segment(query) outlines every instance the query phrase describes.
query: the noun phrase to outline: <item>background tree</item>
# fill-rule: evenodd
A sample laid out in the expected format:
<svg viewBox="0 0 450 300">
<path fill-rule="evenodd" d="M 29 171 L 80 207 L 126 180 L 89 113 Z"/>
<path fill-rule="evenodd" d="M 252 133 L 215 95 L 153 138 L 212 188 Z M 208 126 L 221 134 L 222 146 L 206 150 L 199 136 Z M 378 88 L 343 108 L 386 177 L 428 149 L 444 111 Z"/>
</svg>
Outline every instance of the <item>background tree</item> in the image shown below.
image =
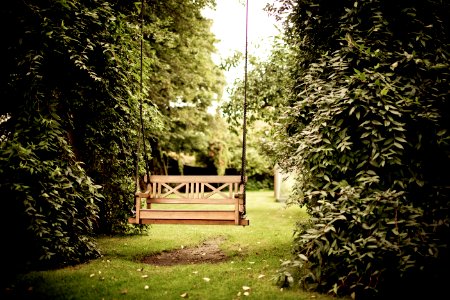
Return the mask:
<svg viewBox="0 0 450 300">
<path fill-rule="evenodd" d="M 247 97 L 248 107 L 248 121 L 249 125 L 256 121 L 263 121 L 269 124 L 273 124 L 277 119 L 280 108 L 284 106 L 292 85 L 292 80 L 289 67 L 293 58 L 293 54 L 289 46 L 283 41 L 282 36 L 278 36 L 275 40 L 268 58 L 260 58 L 249 54 L 248 69 Z M 228 122 L 233 126 L 239 127 L 243 116 L 244 90 L 244 83 L 243 78 L 237 78 L 230 90 L 230 99 L 222 104 L 221 108 L 223 112 L 227 117 Z M 224 69 L 230 65 L 236 67 L 240 65 L 243 60 L 243 56 L 236 54 L 224 63 Z"/>
<path fill-rule="evenodd" d="M 267 59 L 262 59 L 250 54 L 248 63 L 247 104 L 248 127 L 247 142 L 247 175 L 249 176 L 247 189 L 273 188 L 273 168 L 276 162 L 270 146 L 272 140 L 274 125 L 278 118 L 280 109 L 284 106 L 292 84 L 289 69 L 292 54 L 288 45 L 286 45 L 280 36 L 275 39 L 270 55 Z M 244 95 L 244 78 L 237 78 L 229 92 L 231 99 L 222 103 L 221 110 L 229 123 L 232 132 L 239 135 L 242 128 Z M 243 57 L 240 53 L 236 53 L 222 63 L 222 68 L 237 68 L 242 65 Z M 241 146 L 235 145 L 231 154 L 230 167 L 240 169 L 241 159 Z"/>
<path fill-rule="evenodd" d="M 214 1 L 166 1 L 152 2 L 146 11 L 145 32 L 146 47 L 144 55 L 148 63 L 145 81 L 148 88 L 148 99 L 156 106 L 163 116 L 165 131 L 150 131 L 150 140 L 153 157 L 153 170 L 158 173 L 167 173 L 167 167 L 164 162 L 167 161 L 167 156 L 172 152 L 176 156 L 182 153 L 192 154 L 199 151 L 206 151 L 207 144 L 202 141 L 210 124 L 211 118 L 207 111 L 213 100 L 220 100 L 224 83 L 223 71 L 212 61 L 211 54 L 216 51 L 214 44 L 216 40 L 210 29 L 212 21 L 203 17 L 201 11 L 206 5 L 213 5 Z"/>
<path fill-rule="evenodd" d="M 279 14 L 287 14 L 288 18 L 285 24 L 286 40 L 294 49 L 295 57 L 290 66 L 294 80 L 291 99 L 281 118 L 282 126 L 277 137 L 279 158 L 286 168 L 298 172 L 295 194 L 291 202 L 306 206 L 311 214 L 311 224 L 298 224 L 295 240 L 296 261 L 286 264 L 280 278 L 280 284 L 293 280 L 293 268 L 301 287 L 341 295 L 351 294 L 357 298 L 372 297 L 384 298 L 413 295 L 429 296 L 443 290 L 448 279 L 449 255 L 449 195 L 450 179 L 448 171 L 450 164 L 448 117 L 449 113 L 448 89 L 449 71 L 449 4 L 444 1 L 336 1 L 326 0 L 318 1 L 302 0 L 298 1 L 284 1 L 278 8 Z"/>
</svg>

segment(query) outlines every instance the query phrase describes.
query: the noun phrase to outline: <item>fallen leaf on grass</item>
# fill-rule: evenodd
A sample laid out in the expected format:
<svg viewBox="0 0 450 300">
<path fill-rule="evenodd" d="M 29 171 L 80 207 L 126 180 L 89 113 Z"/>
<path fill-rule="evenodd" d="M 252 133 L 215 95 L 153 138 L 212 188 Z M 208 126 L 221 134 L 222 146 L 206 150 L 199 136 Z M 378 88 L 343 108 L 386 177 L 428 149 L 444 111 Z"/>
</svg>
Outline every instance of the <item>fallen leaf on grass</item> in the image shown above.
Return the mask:
<svg viewBox="0 0 450 300">
<path fill-rule="evenodd" d="M 258 277 L 258 279 L 260 279 L 266 276 L 262 274 L 261 273 Z"/>
<path fill-rule="evenodd" d="M 143 270 L 143 268 L 141 268 L 137 269 L 138 272 L 142 272 Z"/>
<path fill-rule="evenodd" d="M 204 277 L 203 280 L 207 282 L 211 281 L 210 280 L 210 278 Z"/>
<path fill-rule="evenodd" d="M 194 271 L 191 273 L 195 274 L 198 274 L 198 271 Z"/>
<path fill-rule="evenodd" d="M 95 275 L 93 272 L 91 275 L 90 273 L 90 277 L 94 277 Z"/>
<path fill-rule="evenodd" d="M 142 275 L 141 278 L 147 278 L 149 276 L 147 275 Z"/>
<path fill-rule="evenodd" d="M 244 292 L 243 295 L 245 296 L 249 296 L 251 294 L 248 292 Z"/>
<path fill-rule="evenodd" d="M 188 293 L 184 293 L 179 296 L 183 298 L 188 298 L 188 296 L 189 298 Z"/>
<path fill-rule="evenodd" d="M 251 288 L 247 286 L 243 286 L 242 288 L 244 291 L 248 291 L 252 289 Z"/>
<path fill-rule="evenodd" d="M 144 287 L 145 290 L 148 290 L 149 288 L 148 284 L 147 286 L 146 284 Z"/>
</svg>

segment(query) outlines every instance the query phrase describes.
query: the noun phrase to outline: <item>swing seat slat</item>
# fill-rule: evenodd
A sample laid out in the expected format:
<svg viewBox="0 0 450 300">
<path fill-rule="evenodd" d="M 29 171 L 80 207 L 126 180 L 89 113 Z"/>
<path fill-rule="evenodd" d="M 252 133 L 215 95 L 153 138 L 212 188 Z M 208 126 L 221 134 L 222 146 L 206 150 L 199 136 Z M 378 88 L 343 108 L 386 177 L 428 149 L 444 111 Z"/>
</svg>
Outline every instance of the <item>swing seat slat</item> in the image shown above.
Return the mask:
<svg viewBox="0 0 450 300">
<path fill-rule="evenodd" d="M 249 226 L 249 220 L 245 219 L 241 219 L 239 224 L 235 224 L 234 220 L 231 221 L 227 220 L 201 220 L 197 219 L 193 220 L 181 219 L 140 219 L 140 223 L 134 218 L 129 218 L 129 223 L 133 224 L 173 224 L 196 225 L 232 225 Z"/>
<path fill-rule="evenodd" d="M 233 199 L 212 199 L 208 198 L 206 199 L 196 198 L 192 199 L 188 198 L 151 198 L 147 199 L 147 201 L 148 205 L 149 204 L 155 203 L 153 204 L 201 204 L 222 205 L 226 205 L 226 204 L 230 205 L 235 204 L 235 200 Z"/>
<path fill-rule="evenodd" d="M 141 219 L 190 219 L 195 220 L 199 219 L 210 220 L 234 220 L 235 216 L 234 210 L 228 211 L 220 211 L 198 210 L 171 210 L 173 209 L 165 210 L 160 210 L 142 209 L 140 215 Z"/>
</svg>

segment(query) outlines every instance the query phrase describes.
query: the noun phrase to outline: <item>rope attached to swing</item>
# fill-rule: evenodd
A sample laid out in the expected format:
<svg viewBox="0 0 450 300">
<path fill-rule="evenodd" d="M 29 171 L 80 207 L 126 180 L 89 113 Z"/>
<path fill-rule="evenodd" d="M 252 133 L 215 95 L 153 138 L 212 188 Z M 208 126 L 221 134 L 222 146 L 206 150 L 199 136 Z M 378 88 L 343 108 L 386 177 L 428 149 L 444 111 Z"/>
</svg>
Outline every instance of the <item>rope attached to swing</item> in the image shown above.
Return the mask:
<svg viewBox="0 0 450 300">
<path fill-rule="evenodd" d="M 244 92 L 243 115 L 243 125 L 242 129 L 243 131 L 242 142 L 241 177 L 241 184 L 244 190 L 243 195 L 243 206 L 244 208 L 243 215 L 246 214 L 246 162 L 247 164 L 246 155 L 246 145 L 247 123 L 247 89 L 248 75 L 247 77 L 248 59 L 248 11 L 249 1 L 246 0 L 245 11 L 245 51 L 244 74 Z M 141 0 L 141 7 L 140 22 L 141 27 L 140 50 L 140 96 L 139 102 L 140 124 L 140 135 L 142 138 L 143 148 L 145 163 L 145 168 L 148 181 L 150 177 L 149 164 L 146 146 L 146 137 L 143 116 L 143 52 L 144 30 L 144 16 L 145 0 Z M 138 160 L 140 149 L 140 138 L 138 138 L 136 168 L 136 193 L 139 188 L 139 171 Z"/>
<path fill-rule="evenodd" d="M 140 53 L 140 95 L 141 93 L 140 102 L 141 127 L 142 132 L 143 146 L 143 147 L 145 163 L 145 169 L 147 177 L 147 181 L 148 181 L 150 176 L 148 155 L 146 147 L 146 137 L 144 124 L 143 117 L 143 61 L 143 53 L 144 31 L 144 14 L 145 2 L 146 1 L 142 0 L 141 17 L 141 30 Z"/>
<path fill-rule="evenodd" d="M 242 127 L 243 132 L 242 141 L 242 149 L 241 172 L 241 184 L 244 190 L 243 193 L 243 206 L 244 208 L 243 215 L 247 214 L 246 213 L 246 179 L 245 181 L 246 173 L 246 145 L 247 123 L 247 87 L 248 77 L 247 75 L 248 61 L 248 11 L 249 1 L 246 0 L 245 13 L 245 50 L 244 73 L 244 92 L 243 115 L 243 123 Z"/>
<path fill-rule="evenodd" d="M 139 157 L 141 137 L 142 137 L 143 148 L 143 152 L 145 163 L 145 169 L 147 178 L 147 182 L 150 178 L 149 163 L 146 146 L 146 137 L 144 124 L 143 117 L 143 61 L 143 52 L 144 30 L 144 16 L 145 0 L 142 0 L 141 3 L 140 26 L 141 27 L 140 38 L 140 85 L 139 102 L 140 124 L 140 133 L 138 138 L 137 153 L 137 158 Z M 136 161 L 136 193 L 139 189 L 139 165 Z"/>
</svg>

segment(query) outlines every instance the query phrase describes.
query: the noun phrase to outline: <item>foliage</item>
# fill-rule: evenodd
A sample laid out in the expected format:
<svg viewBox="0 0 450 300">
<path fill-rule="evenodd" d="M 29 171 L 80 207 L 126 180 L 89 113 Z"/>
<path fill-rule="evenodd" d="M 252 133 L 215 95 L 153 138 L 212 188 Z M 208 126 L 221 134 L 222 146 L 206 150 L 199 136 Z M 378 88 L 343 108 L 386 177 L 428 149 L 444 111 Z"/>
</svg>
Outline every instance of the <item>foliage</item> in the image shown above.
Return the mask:
<svg viewBox="0 0 450 300">
<path fill-rule="evenodd" d="M 0 192 L 3 198 L 1 218 L 2 237 L 7 247 L 3 248 L 2 257 L 2 280 L 9 278 L 11 274 L 22 270 L 25 265 L 44 267 L 76 263 L 98 256 L 99 253 L 92 237 L 92 231 L 98 221 L 98 204 L 101 199 L 98 188 L 86 174 L 80 163 L 76 162 L 75 157 L 63 135 L 62 122 L 55 114 L 55 106 L 51 105 L 46 113 L 42 109 L 39 114 L 26 110 L 19 118 L 13 132 L 6 141 L 1 141 L 0 156 Z"/>
<path fill-rule="evenodd" d="M 64 115 L 71 144 L 79 160 L 84 162 L 86 171 L 97 183 L 102 185 L 105 198 L 100 205 L 100 217 L 96 231 L 102 233 L 122 232 L 128 228 L 127 222 L 133 203 L 133 180 L 134 166 L 133 155 L 136 150 L 138 122 L 138 95 L 139 81 L 135 79 L 139 71 L 139 32 L 132 22 L 136 23 L 138 19 L 136 15 L 126 16 L 110 4 L 99 1 L 91 4 L 77 2 L 73 4 L 73 9 L 63 14 L 54 7 L 56 17 L 48 18 L 53 21 L 46 25 L 46 30 L 53 30 L 52 39 L 49 44 L 59 55 L 53 55 L 53 59 L 68 63 L 49 70 L 48 75 L 56 82 L 52 82 L 64 96 L 59 103 L 62 109 L 59 113 Z M 73 85 L 55 80 L 53 76 L 62 72 L 70 74 Z M 154 123 L 158 113 L 147 109 L 148 118 Z M 54 29 L 61 21 L 64 25 L 64 29 L 58 31 Z"/>
<path fill-rule="evenodd" d="M 23 262 L 39 260 L 39 264 L 49 267 L 56 265 L 75 263 L 99 255 L 90 236 L 93 232 L 112 232 L 125 227 L 133 202 L 132 192 L 133 150 L 136 144 L 137 132 L 129 129 L 137 128 L 137 103 L 135 99 L 138 83 L 130 84 L 132 75 L 136 73 L 137 52 L 136 31 L 110 3 L 102 1 L 10 1 L 1 7 L 1 21 L 4 28 L 11 27 L 5 35 L 0 52 L 6 63 L 0 73 L 2 106 L 0 112 L 2 116 L 1 129 L 2 194 L 9 200 L 3 221 L 20 224 L 9 231 L 7 242 L 12 245 L 9 258 L 18 267 Z M 104 197 L 99 202 L 98 186 L 93 183 L 101 184 Z M 32 250 L 33 254 L 26 253 L 26 261 L 22 256 L 25 250 Z M 17 237 L 23 238 L 16 244 Z"/>
<path fill-rule="evenodd" d="M 258 174 L 252 175 L 254 176 L 249 176 L 246 185 L 246 191 L 250 191 L 273 190 L 274 187 L 273 174 L 266 174 L 268 173 L 260 175 Z"/>
<path fill-rule="evenodd" d="M 204 142 L 206 146 L 195 154 L 196 162 L 209 168 L 215 169 L 217 175 L 225 175 L 225 170 L 229 167 L 230 157 L 230 147 L 237 147 L 237 137 L 229 131 L 224 119 L 218 114 L 209 117 L 209 124 L 203 133 L 204 135 Z"/>
<path fill-rule="evenodd" d="M 272 47 L 270 56 L 265 61 L 250 55 L 248 64 L 247 85 L 247 106 L 248 122 L 250 125 L 254 122 L 258 121 L 264 121 L 268 123 L 272 123 L 276 120 L 278 111 L 283 105 L 289 93 L 289 88 L 292 84 L 292 79 L 289 72 L 289 65 L 292 53 L 289 46 L 282 41 L 281 37 L 277 37 Z M 243 118 L 244 89 L 245 83 L 243 78 L 237 78 L 233 86 L 230 91 L 230 99 L 222 104 L 221 108 L 226 116 L 229 123 L 234 126 L 238 126 Z M 237 65 L 237 62 L 243 57 L 235 54 L 226 65 Z"/>
<path fill-rule="evenodd" d="M 250 55 L 249 64 L 247 91 L 247 172 L 249 176 L 249 188 L 254 189 L 258 187 L 269 187 L 265 183 L 261 185 L 251 178 L 255 174 L 273 176 L 272 168 L 274 164 L 271 154 L 268 148 L 270 137 L 271 126 L 276 118 L 279 109 L 288 93 L 289 79 L 289 75 L 287 66 L 288 48 L 283 46 L 282 42 L 279 41 L 273 45 L 273 50 L 268 60 L 262 60 Z M 237 78 L 234 83 L 233 88 L 230 89 L 230 99 L 223 102 L 220 108 L 230 125 L 230 131 L 239 134 L 242 127 L 243 117 L 244 89 L 245 87 L 244 78 Z M 240 151 L 231 151 L 230 167 L 238 169 L 240 168 L 242 154 L 240 148 L 234 147 Z M 225 60 L 222 64 L 224 68 L 236 67 L 243 58 L 243 56 L 236 52 L 233 56 Z"/>
<path fill-rule="evenodd" d="M 9 233 L 10 244 L 19 235 L 24 240 L 11 249 L 10 254 L 22 255 L 25 244 L 30 243 L 36 254 L 28 256 L 30 262 L 38 260 L 47 267 L 81 261 L 99 254 L 92 240 L 88 236 L 93 233 L 110 233 L 141 229 L 127 225 L 133 204 L 135 164 L 142 175 L 144 157 L 142 149 L 137 149 L 142 124 L 152 145 L 158 145 L 156 155 L 169 149 L 174 140 L 177 151 L 187 135 L 204 126 L 205 111 L 215 94 L 220 92 L 220 72 L 212 67 L 210 57 L 214 40 L 209 32 L 210 22 L 200 16 L 200 9 L 206 5 L 212 5 L 212 1 L 160 1 L 148 3 L 144 11 L 144 56 L 140 52 L 140 4 L 128 1 L 32 1 L 10 1 L 1 7 L 0 15 L 3 28 L 12 28 L 5 33 L 0 52 L 5 61 L 0 74 L 0 96 L 3 101 L 0 109 L 1 163 L 1 191 L 9 200 L 7 214 L 16 218 L 4 218 L 5 224 L 13 220 L 21 223 Z M 144 81 L 143 90 L 140 94 L 140 73 L 141 69 Z M 142 101 L 143 125 L 138 118 Z M 200 110 L 203 116 L 193 117 L 192 111 Z M 159 110 L 170 119 L 162 119 Z M 100 185 L 103 197 L 98 194 Z M 180 140 L 170 139 L 178 135 Z"/>
<path fill-rule="evenodd" d="M 247 116 L 248 121 L 247 130 L 247 170 L 248 178 L 247 189 L 252 190 L 273 188 L 273 169 L 275 156 L 270 147 L 273 125 L 279 115 L 279 111 L 284 105 L 289 93 L 289 88 L 292 84 L 292 79 L 289 72 L 289 64 L 292 59 L 292 52 L 287 44 L 279 36 L 275 40 L 269 57 L 264 60 L 254 56 L 249 56 L 247 80 Z M 242 125 L 244 96 L 244 78 L 238 78 L 230 90 L 230 99 L 221 105 L 221 109 L 230 125 L 232 131 L 238 132 Z M 231 57 L 222 62 L 223 68 L 237 67 L 244 57 L 240 53 L 236 53 Z M 241 152 L 232 151 L 230 166 L 239 169 L 241 162 Z"/>
<path fill-rule="evenodd" d="M 148 97 L 161 113 L 164 118 L 164 125 L 165 131 L 149 131 L 149 138 L 153 155 L 152 168 L 156 173 L 164 173 L 168 171 L 165 162 L 169 153 L 188 154 L 207 151 L 208 142 L 205 138 L 212 118 L 207 111 L 213 100 L 219 100 L 221 95 L 224 82 L 223 72 L 212 61 L 211 54 L 216 50 L 214 45 L 216 41 L 210 30 L 211 20 L 204 18 L 201 14 L 201 9 L 208 5 L 213 5 L 214 1 L 170 1 L 152 2 L 145 12 L 145 42 L 144 55 L 149 64 L 145 74 L 145 81 L 148 91 Z"/>
<path fill-rule="evenodd" d="M 246 159 L 245 172 L 248 177 L 247 189 L 255 190 L 273 187 L 273 164 L 271 159 L 269 156 L 265 155 L 264 148 L 267 143 L 266 140 L 269 129 L 267 123 L 261 122 L 254 122 L 247 127 L 246 140 L 246 152 L 245 150 Z M 229 152 L 229 161 L 228 168 L 240 174 L 242 166 L 242 157 L 243 153 L 242 144 L 242 134 L 237 134 L 236 126 L 228 127 L 229 133 L 229 137 L 227 141 L 229 144 L 228 148 Z"/>
<path fill-rule="evenodd" d="M 407 290 L 413 294 L 423 291 L 430 293 L 442 290 L 448 277 L 450 224 L 449 219 L 449 195 L 450 179 L 447 171 L 450 166 L 448 115 L 449 45 L 449 4 L 441 1 L 330 1 L 303 1 L 284 1 L 277 12 L 281 15 L 288 11 L 286 25 L 286 41 L 295 49 L 296 55 L 291 64 L 291 73 L 295 78 L 291 100 L 280 120 L 282 127 L 278 128 L 276 153 L 286 169 L 295 170 L 298 175 L 295 194 L 290 201 L 307 207 L 312 216 L 311 224 L 299 224 L 295 236 L 295 261 L 283 265 L 281 277 L 293 279 L 295 273 L 301 285 L 306 288 L 339 295 L 352 295 L 358 298 L 403 295 Z"/>
</svg>

